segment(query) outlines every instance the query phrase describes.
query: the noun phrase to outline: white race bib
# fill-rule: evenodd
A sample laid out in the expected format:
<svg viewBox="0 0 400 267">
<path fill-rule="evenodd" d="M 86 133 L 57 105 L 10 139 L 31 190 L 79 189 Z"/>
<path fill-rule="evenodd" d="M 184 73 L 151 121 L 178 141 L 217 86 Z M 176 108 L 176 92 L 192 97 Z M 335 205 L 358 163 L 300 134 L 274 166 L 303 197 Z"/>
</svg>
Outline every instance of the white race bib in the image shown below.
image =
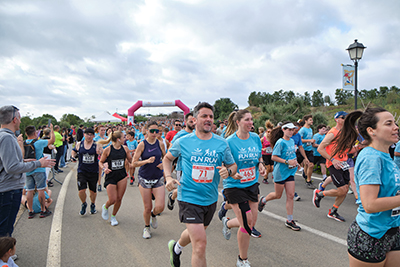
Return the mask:
<svg viewBox="0 0 400 267">
<path fill-rule="evenodd" d="M 195 182 L 200 183 L 210 183 L 213 181 L 214 173 L 214 168 L 215 167 L 211 166 L 193 165 L 192 170 L 192 178 Z"/>
<path fill-rule="evenodd" d="M 243 176 L 243 178 L 239 181 L 242 183 L 249 182 L 255 180 L 256 176 L 255 168 L 253 165 L 253 167 L 241 169 L 239 170 L 239 174 Z"/>
<path fill-rule="evenodd" d="M 122 159 L 117 159 L 119 160 L 112 160 L 111 163 L 112 167 L 111 165 L 111 170 L 116 170 L 123 169 L 124 167 L 124 161 L 126 160 Z"/>
<path fill-rule="evenodd" d="M 267 147 L 265 152 L 268 153 L 272 153 L 273 149 L 272 151 L 272 147 Z"/>
<path fill-rule="evenodd" d="M 83 154 L 82 157 L 82 163 L 89 164 L 90 164 L 94 163 L 95 157 L 95 155 L 85 154 Z"/>
</svg>

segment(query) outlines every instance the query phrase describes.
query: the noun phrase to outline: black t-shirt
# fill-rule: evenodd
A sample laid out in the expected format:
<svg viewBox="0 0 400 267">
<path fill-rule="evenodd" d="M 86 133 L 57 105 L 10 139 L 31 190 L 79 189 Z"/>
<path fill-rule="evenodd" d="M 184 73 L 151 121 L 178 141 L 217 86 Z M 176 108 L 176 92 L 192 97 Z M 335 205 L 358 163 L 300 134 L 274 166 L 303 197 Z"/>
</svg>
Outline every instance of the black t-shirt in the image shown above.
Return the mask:
<svg viewBox="0 0 400 267">
<path fill-rule="evenodd" d="M 80 142 L 83 138 L 83 131 L 80 127 L 77 132 L 76 137 L 77 141 Z"/>
</svg>

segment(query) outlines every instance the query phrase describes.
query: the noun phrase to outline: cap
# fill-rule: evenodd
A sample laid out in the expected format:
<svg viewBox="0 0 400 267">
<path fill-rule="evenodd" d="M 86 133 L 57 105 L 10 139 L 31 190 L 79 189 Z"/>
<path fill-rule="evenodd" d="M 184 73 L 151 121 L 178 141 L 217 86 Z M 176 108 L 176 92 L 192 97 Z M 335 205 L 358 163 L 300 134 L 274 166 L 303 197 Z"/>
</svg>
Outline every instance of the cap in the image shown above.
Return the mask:
<svg viewBox="0 0 400 267">
<path fill-rule="evenodd" d="M 87 134 L 91 133 L 92 134 L 94 135 L 95 133 L 93 129 L 94 128 L 87 128 L 84 133 Z"/>
<path fill-rule="evenodd" d="M 340 117 L 340 116 L 344 116 L 345 118 L 348 114 L 349 113 L 342 111 L 337 112 L 334 116 L 334 119 L 336 119 Z"/>
<path fill-rule="evenodd" d="M 297 129 L 298 127 L 294 125 L 294 124 L 290 122 L 291 123 L 287 123 L 281 126 L 283 128 L 293 129 Z"/>
</svg>

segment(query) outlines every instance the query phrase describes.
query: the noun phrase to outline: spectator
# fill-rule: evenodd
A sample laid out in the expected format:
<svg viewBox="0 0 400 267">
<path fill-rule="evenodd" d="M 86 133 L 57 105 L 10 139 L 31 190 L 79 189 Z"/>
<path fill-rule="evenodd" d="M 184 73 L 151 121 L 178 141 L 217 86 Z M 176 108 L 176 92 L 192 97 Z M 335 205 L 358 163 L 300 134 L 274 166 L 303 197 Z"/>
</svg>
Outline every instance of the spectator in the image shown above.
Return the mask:
<svg viewBox="0 0 400 267">
<path fill-rule="evenodd" d="M 54 144 L 57 151 L 56 160 L 55 164 L 54 169 L 57 173 L 59 172 L 63 172 L 63 171 L 59 169 L 59 166 L 60 160 L 63 155 L 64 148 L 63 143 L 64 139 L 62 135 L 60 133 L 60 128 L 57 124 L 54 128 L 55 140 Z"/>
<path fill-rule="evenodd" d="M 5 267 L 19 267 L 15 263 L 12 257 L 15 253 L 16 249 L 16 239 L 11 237 L 0 237 L 0 266 Z"/>
<path fill-rule="evenodd" d="M 83 127 L 82 123 L 79 127 L 78 131 L 77 129 L 76 137 L 76 141 L 79 142 L 82 140 L 83 136 Z"/>
<path fill-rule="evenodd" d="M 168 132 L 167 136 L 166 134 L 166 139 L 170 142 L 171 142 L 173 138 L 176 134 L 178 132 L 181 130 L 182 130 L 182 125 L 180 121 L 179 120 L 175 120 L 174 126 L 174 130 Z"/>
</svg>

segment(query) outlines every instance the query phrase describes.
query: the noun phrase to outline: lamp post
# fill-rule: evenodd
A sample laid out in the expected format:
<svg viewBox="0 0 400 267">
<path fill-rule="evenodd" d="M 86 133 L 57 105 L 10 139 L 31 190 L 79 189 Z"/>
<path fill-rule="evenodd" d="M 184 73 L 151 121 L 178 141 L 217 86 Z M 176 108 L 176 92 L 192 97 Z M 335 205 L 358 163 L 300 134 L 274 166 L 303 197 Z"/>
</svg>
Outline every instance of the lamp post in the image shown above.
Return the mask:
<svg viewBox="0 0 400 267">
<path fill-rule="evenodd" d="M 357 90 L 358 68 L 358 61 L 361 60 L 363 53 L 364 49 L 366 48 L 362 43 L 358 43 L 357 39 L 355 39 L 354 43 L 350 45 L 349 46 L 346 50 L 348 50 L 349 55 L 351 60 L 354 62 L 355 70 L 355 90 L 354 94 L 355 98 L 355 110 L 357 110 L 357 95 L 358 91 Z"/>
</svg>

